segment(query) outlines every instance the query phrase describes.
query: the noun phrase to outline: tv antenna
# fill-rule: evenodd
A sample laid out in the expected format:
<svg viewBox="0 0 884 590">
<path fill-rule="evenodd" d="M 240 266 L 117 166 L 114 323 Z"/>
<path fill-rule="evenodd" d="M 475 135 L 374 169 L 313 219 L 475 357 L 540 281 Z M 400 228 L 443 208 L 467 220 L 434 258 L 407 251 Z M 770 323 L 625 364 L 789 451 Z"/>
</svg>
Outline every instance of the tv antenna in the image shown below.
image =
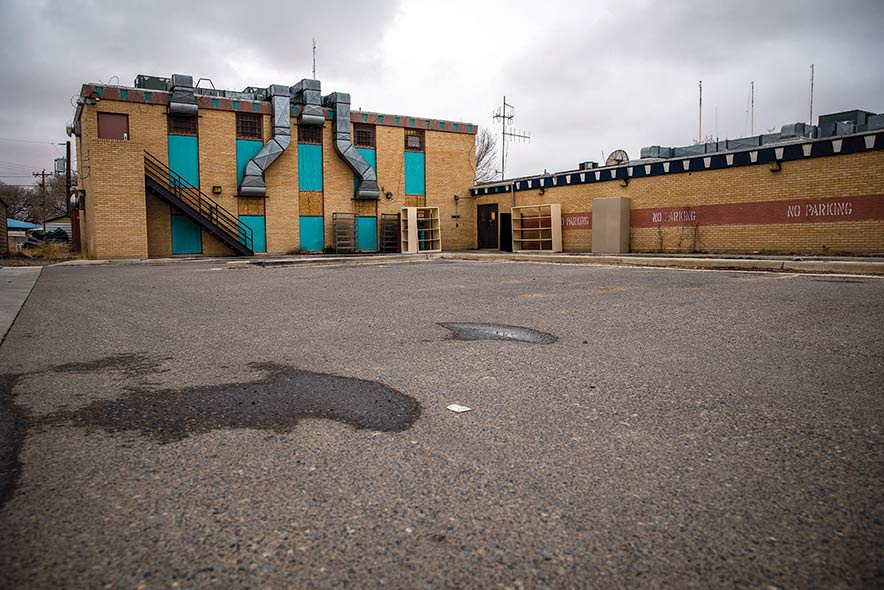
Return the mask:
<svg viewBox="0 0 884 590">
<path fill-rule="evenodd" d="M 526 141 L 530 142 L 530 133 L 516 131 L 508 126 L 514 118 L 514 106 L 507 103 L 504 95 L 501 108 L 495 112 L 493 119 L 501 121 L 502 126 L 501 135 L 501 180 L 505 179 L 505 172 L 506 156 L 507 152 L 506 147 L 507 140 Z"/>
<path fill-rule="evenodd" d="M 312 51 L 313 66 L 312 71 L 314 81 L 316 78 L 316 42 L 314 37 L 312 40 L 313 44 Z"/>
<path fill-rule="evenodd" d="M 809 124 L 812 125 L 813 123 L 813 105 L 814 83 L 814 64 L 811 64 L 810 69 L 810 94 L 809 117 Z"/>
</svg>

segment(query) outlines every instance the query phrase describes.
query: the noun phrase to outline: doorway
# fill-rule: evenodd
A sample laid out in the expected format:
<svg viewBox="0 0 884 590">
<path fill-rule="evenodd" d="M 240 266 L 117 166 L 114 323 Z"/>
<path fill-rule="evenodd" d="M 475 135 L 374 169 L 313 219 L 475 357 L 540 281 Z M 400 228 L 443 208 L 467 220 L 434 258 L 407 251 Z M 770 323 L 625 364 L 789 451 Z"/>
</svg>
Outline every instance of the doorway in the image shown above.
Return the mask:
<svg viewBox="0 0 884 590">
<path fill-rule="evenodd" d="M 499 224 L 500 230 L 500 251 L 513 252 L 512 241 L 512 217 L 511 213 L 501 213 L 499 216 L 500 220 Z"/>
<path fill-rule="evenodd" d="M 498 249 L 498 204 L 478 205 L 477 215 L 478 233 L 478 249 Z"/>
</svg>

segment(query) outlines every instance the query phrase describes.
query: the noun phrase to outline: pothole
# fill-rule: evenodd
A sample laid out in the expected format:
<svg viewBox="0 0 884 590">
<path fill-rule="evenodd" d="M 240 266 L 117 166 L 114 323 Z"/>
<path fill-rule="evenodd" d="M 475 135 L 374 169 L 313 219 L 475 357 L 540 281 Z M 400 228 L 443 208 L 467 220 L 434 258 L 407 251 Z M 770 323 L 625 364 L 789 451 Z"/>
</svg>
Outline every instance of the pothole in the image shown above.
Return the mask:
<svg viewBox="0 0 884 590">
<path fill-rule="evenodd" d="M 457 322 L 453 323 L 448 322 L 437 324 L 453 332 L 453 339 L 469 341 L 482 340 L 498 340 L 513 341 L 548 345 L 557 341 L 557 337 L 543 332 L 524 327 L 499 324 L 483 323 Z"/>
<path fill-rule="evenodd" d="M 356 428 L 383 431 L 401 431 L 410 428 L 420 415 L 420 405 L 415 399 L 379 382 L 297 370 L 275 365 L 259 365 L 268 372 L 267 378 L 256 382 L 216 386 L 204 386 L 164 391 L 135 389 L 120 399 L 96 401 L 81 408 L 56 412 L 36 421 L 34 425 L 72 425 L 82 427 L 96 427 L 109 431 L 135 431 L 164 443 L 179 441 L 190 436 L 211 431 L 241 428 L 280 431 L 288 431 L 304 418 L 321 418 L 343 422 Z"/>
</svg>

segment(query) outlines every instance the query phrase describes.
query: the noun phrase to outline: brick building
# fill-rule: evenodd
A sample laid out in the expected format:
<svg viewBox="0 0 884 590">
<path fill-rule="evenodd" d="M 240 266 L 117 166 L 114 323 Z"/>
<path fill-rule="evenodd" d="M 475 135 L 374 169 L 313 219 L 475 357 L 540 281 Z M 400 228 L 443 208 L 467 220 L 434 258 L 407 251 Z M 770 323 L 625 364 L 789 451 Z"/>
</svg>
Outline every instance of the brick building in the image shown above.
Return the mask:
<svg viewBox="0 0 884 590">
<path fill-rule="evenodd" d="M 819 125 L 790 124 L 777 133 L 675 148 L 656 146 L 644 148 L 638 160 L 611 158 L 603 167 L 589 161 L 570 171 L 517 178 L 477 185 L 470 192 L 479 208 L 478 223 L 486 228 L 486 240 L 478 242 L 480 247 L 509 247 L 511 222 L 508 215 L 512 207 L 554 203 L 560 205 L 563 251 L 603 251 L 593 245 L 593 200 L 618 197 L 626 204 L 623 218 L 626 252 L 740 252 L 831 254 L 884 254 L 884 115 L 860 111 L 848 111 L 819 117 Z M 488 228 L 491 217 L 502 220 L 500 226 Z M 531 236 L 545 235 L 538 231 Z"/>
<path fill-rule="evenodd" d="M 445 249 L 475 248 L 475 238 L 459 229 L 473 218 L 468 210 L 455 217 L 447 210 L 456 207 L 454 195 L 468 195 L 474 179 L 475 124 L 350 110 L 349 96 L 340 92 L 322 96 L 319 80 L 304 80 L 291 87 L 248 88 L 241 92 L 195 87 L 190 76 L 175 75 L 169 79 L 139 76 L 133 88 L 84 84 L 70 131 L 76 138 L 80 219 L 83 248 L 88 255 L 101 258 L 160 257 L 181 254 L 215 255 L 307 252 L 333 249 L 366 252 L 396 250 L 398 243 L 398 216 L 403 206 L 445 207 L 441 230 Z"/>
<path fill-rule="evenodd" d="M 337 251 L 352 252 L 396 251 L 401 248 L 402 206 L 438 207 L 442 249 L 511 249 L 515 224 L 520 249 L 544 250 L 553 233 L 564 251 L 603 251 L 599 244 L 619 243 L 619 250 L 639 252 L 683 251 L 848 254 L 884 253 L 884 116 L 857 110 L 821 116 L 818 125 L 788 124 L 778 133 L 675 148 L 650 146 L 634 161 L 622 154 L 601 166 L 587 161 L 574 170 L 475 185 L 475 124 L 352 110 L 346 93 L 322 95 L 319 80 L 304 80 L 292 86 L 250 87 L 241 92 L 195 87 L 189 76 L 138 77 L 133 88 L 84 84 L 71 130 L 76 137 L 81 236 L 86 254 L 101 258 Z M 621 229 L 621 241 L 602 240 L 598 228 L 612 224 L 596 210 L 596 244 L 593 240 L 593 200 L 619 198 L 617 207 L 606 207 Z M 548 231 L 552 217 L 511 208 L 553 204 L 561 210 L 561 231 Z"/>
</svg>

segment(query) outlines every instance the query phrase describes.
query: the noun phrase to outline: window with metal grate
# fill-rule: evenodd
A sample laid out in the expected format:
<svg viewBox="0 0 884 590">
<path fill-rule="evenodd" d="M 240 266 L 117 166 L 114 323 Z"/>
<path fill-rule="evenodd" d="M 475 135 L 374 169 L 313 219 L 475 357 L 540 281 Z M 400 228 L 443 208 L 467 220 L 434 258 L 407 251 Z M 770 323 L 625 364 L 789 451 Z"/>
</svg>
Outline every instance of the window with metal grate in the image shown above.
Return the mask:
<svg viewBox="0 0 884 590">
<path fill-rule="evenodd" d="M 262 115 L 258 114 L 244 113 L 236 113 L 236 133 L 237 139 L 263 140 Z"/>
</svg>

